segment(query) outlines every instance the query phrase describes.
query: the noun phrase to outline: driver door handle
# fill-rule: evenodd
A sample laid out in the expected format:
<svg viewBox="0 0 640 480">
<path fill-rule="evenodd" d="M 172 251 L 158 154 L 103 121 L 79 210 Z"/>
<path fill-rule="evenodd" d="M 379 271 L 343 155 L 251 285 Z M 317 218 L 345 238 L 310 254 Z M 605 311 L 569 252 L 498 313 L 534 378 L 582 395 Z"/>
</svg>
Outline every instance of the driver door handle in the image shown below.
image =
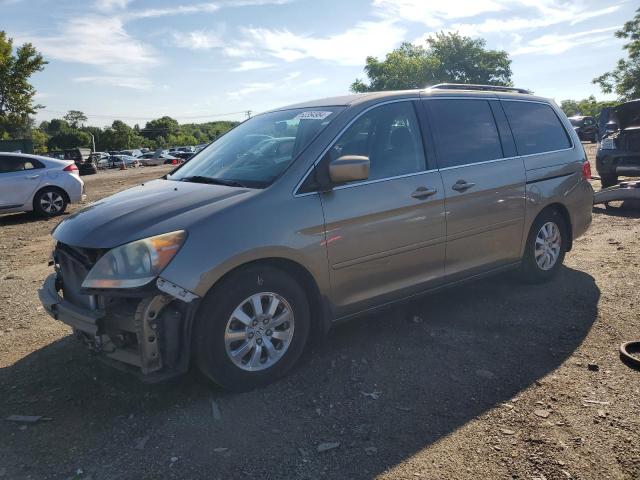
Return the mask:
<svg viewBox="0 0 640 480">
<path fill-rule="evenodd" d="M 29 175 L 31 176 L 26 176 L 25 178 L 33 180 L 39 178 L 39 175 Z"/>
<path fill-rule="evenodd" d="M 437 193 L 437 189 L 430 188 L 421 186 L 423 187 L 419 187 L 410 195 L 414 198 L 421 199 L 429 197 Z"/>
<path fill-rule="evenodd" d="M 470 188 L 474 187 L 476 183 L 471 183 L 467 182 L 464 180 L 458 180 L 452 187 L 452 189 L 457 191 L 459 192 L 463 192 Z"/>
</svg>

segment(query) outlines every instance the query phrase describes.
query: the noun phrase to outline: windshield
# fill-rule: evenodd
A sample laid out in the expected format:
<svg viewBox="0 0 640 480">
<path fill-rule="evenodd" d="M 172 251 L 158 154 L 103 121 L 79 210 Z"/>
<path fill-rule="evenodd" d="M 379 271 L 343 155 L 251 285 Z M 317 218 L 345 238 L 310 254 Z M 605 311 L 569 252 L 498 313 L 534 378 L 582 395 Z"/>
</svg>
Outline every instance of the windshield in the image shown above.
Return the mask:
<svg viewBox="0 0 640 480">
<path fill-rule="evenodd" d="M 264 188 L 270 185 L 330 122 L 342 108 L 338 107 L 314 107 L 316 108 L 296 109 L 268 113 L 256 116 L 241 124 L 203 150 L 176 172 L 166 177 L 171 180 L 212 179 L 253 188 Z"/>
<path fill-rule="evenodd" d="M 581 126 L 582 122 L 582 119 L 570 118 L 569 119 L 569 120 L 572 126 L 576 127 L 577 126 Z"/>
</svg>

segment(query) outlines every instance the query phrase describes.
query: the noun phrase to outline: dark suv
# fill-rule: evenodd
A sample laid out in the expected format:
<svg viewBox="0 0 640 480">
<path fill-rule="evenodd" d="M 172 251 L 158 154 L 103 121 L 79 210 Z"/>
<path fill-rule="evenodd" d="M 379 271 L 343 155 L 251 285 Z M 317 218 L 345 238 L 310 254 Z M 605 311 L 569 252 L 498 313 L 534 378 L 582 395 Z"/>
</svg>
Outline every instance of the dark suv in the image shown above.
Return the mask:
<svg viewBox="0 0 640 480">
<path fill-rule="evenodd" d="M 593 143 L 597 142 L 598 130 L 598 124 L 595 118 L 591 116 L 573 116 L 568 118 L 578 136 L 581 141 L 589 141 Z"/>
<path fill-rule="evenodd" d="M 606 188 L 617 184 L 618 176 L 640 176 L 640 100 L 634 100 L 610 109 L 604 109 L 600 116 L 600 128 L 604 132 L 597 150 L 596 161 L 596 168 L 601 178 L 602 186 Z"/>
</svg>

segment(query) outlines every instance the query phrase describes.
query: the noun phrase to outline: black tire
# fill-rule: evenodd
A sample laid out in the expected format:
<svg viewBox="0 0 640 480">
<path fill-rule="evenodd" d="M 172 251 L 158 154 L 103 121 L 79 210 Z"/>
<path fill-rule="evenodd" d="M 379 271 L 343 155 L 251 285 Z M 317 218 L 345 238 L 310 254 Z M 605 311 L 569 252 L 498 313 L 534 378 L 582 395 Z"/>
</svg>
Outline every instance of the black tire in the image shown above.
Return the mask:
<svg viewBox="0 0 640 480">
<path fill-rule="evenodd" d="M 247 391 L 269 384 L 288 373 L 300 357 L 306 344 L 310 328 L 310 313 L 308 300 L 304 291 L 292 277 L 283 271 L 269 266 L 251 266 L 230 274 L 205 297 L 198 310 L 195 320 L 193 341 L 195 360 L 201 372 L 220 386 L 233 391 Z M 227 324 L 236 308 L 253 295 L 266 292 L 273 293 L 283 298 L 293 310 L 293 335 L 285 352 L 272 366 L 256 371 L 247 371 L 234 364 L 226 350 L 225 335 Z M 269 333 L 262 331 L 263 336 Z M 255 343 L 258 336 L 256 332 Z"/>
<path fill-rule="evenodd" d="M 617 175 L 613 174 L 602 174 L 601 176 L 601 180 L 602 188 L 606 188 L 617 185 L 618 183 L 618 179 Z"/>
<path fill-rule="evenodd" d="M 68 203 L 66 194 L 61 189 L 54 187 L 45 187 L 34 195 L 33 205 L 34 211 L 38 216 L 47 217 L 54 217 L 63 214 L 65 211 Z"/>
<path fill-rule="evenodd" d="M 528 236 L 519 272 L 520 279 L 528 283 L 542 283 L 551 280 L 557 273 L 563 263 L 569 238 L 569 232 L 564 218 L 561 213 L 554 209 L 547 209 L 540 213 L 533 223 Z M 559 251 L 554 263 L 549 268 L 545 269 L 541 267 L 536 259 L 536 240 L 543 226 L 550 223 L 555 225 L 559 229 L 560 240 Z"/>
</svg>

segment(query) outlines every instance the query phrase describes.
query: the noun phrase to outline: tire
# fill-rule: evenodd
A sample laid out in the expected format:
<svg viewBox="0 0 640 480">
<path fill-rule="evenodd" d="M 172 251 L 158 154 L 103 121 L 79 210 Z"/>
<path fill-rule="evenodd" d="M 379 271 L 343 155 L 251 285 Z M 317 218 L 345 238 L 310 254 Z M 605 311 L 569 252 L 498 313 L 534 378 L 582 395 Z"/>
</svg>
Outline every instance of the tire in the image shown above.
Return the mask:
<svg viewBox="0 0 640 480">
<path fill-rule="evenodd" d="M 617 185 L 618 183 L 618 179 L 617 175 L 606 174 L 602 174 L 601 176 L 601 180 L 602 188 L 606 188 Z"/>
<path fill-rule="evenodd" d="M 528 283 L 542 283 L 550 280 L 556 275 L 562 264 L 566 253 L 569 232 L 564 218 L 555 208 L 542 211 L 534 222 L 529 233 L 519 273 L 522 280 Z M 543 255 L 536 255 L 536 246 L 542 247 L 538 251 L 543 251 Z M 549 243 L 542 243 L 545 239 Z"/>
<path fill-rule="evenodd" d="M 45 187 L 36 194 L 33 202 L 34 212 L 39 216 L 50 218 L 63 214 L 65 212 L 68 202 L 65 194 L 61 189 L 54 187 Z"/>
<path fill-rule="evenodd" d="M 310 330 L 310 314 L 308 300 L 304 291 L 294 279 L 283 271 L 267 266 L 252 266 L 233 273 L 210 291 L 203 301 L 196 315 L 193 340 L 195 360 L 201 372 L 220 386 L 233 391 L 248 391 L 271 383 L 285 375 L 295 364 L 303 352 Z M 259 298 L 263 315 L 255 318 L 255 298 Z M 278 302 L 275 314 L 269 316 L 269 310 L 275 298 Z M 293 317 L 286 317 L 286 312 L 290 312 Z M 291 320 L 283 322 L 283 317 Z M 232 360 L 232 352 L 237 354 Z"/>
</svg>

